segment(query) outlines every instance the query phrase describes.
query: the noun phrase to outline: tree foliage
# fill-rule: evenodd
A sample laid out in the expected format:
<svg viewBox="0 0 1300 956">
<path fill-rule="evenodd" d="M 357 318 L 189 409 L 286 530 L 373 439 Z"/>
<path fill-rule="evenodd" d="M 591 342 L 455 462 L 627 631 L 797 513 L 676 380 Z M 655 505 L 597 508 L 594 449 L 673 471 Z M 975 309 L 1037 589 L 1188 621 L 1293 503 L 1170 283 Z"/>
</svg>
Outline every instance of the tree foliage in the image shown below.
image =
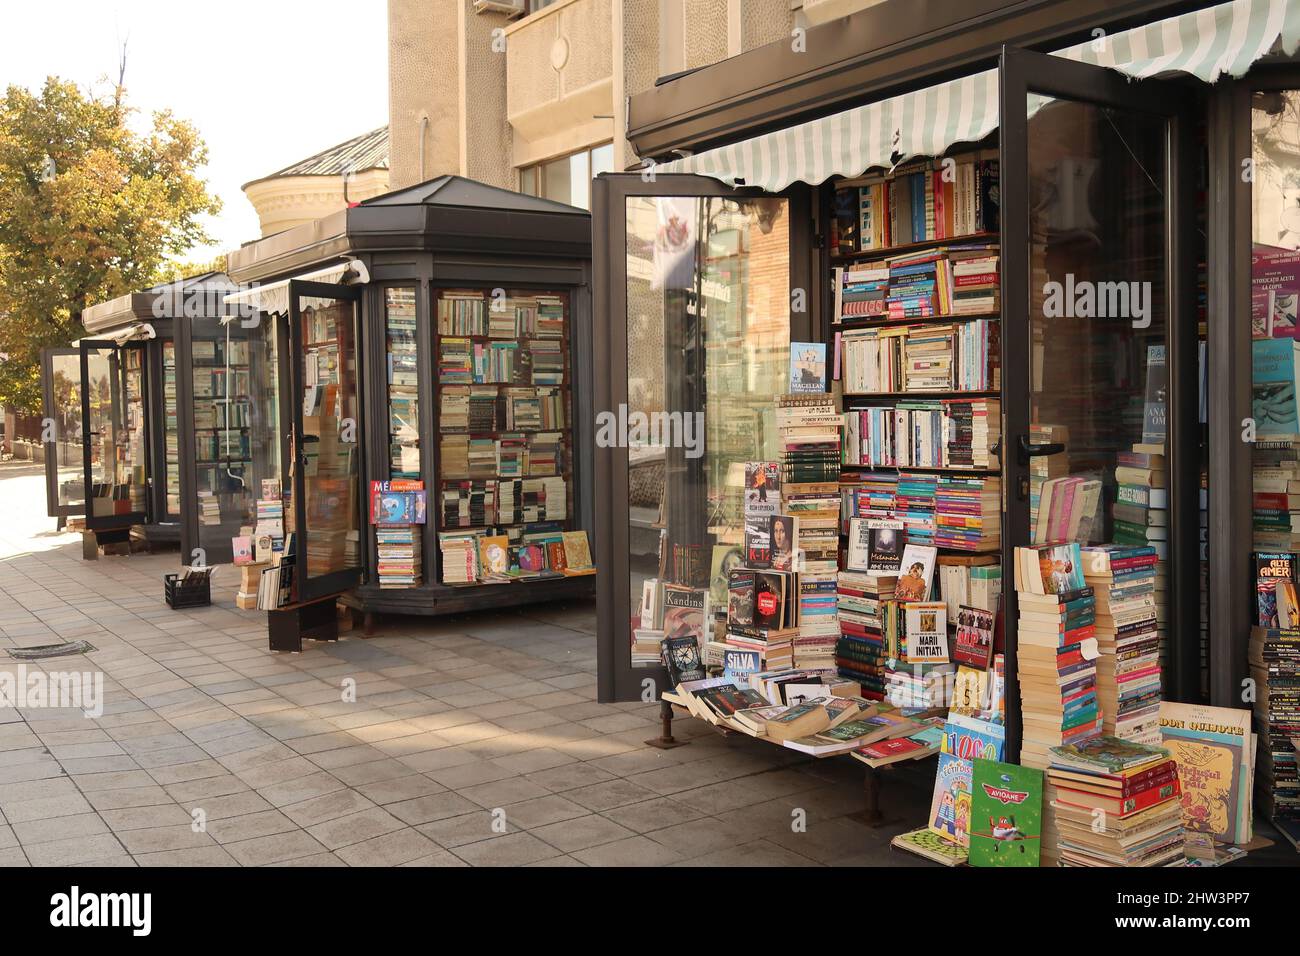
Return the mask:
<svg viewBox="0 0 1300 956">
<path fill-rule="evenodd" d="M 39 93 L 11 85 L 0 99 L 0 356 L 0 403 L 30 413 L 39 410 L 39 354 L 42 347 L 69 343 L 84 334 L 80 315 L 86 307 L 126 293 L 148 288 L 171 274 L 170 260 L 211 242 L 203 229 L 202 216 L 219 212 L 220 205 L 199 173 L 208 153 L 195 127 L 167 112 L 154 113 L 147 132 L 136 132 L 120 86 L 106 97 L 82 90 L 74 84 L 50 76 Z"/>
</svg>

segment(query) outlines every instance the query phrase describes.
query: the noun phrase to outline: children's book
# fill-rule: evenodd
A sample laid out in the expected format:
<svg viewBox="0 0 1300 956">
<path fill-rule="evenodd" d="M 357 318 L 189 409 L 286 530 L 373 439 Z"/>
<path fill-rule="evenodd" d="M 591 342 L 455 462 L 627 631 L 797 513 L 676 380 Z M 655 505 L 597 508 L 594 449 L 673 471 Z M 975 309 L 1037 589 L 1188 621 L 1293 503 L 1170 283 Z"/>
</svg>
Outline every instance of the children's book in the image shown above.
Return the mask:
<svg viewBox="0 0 1300 956">
<path fill-rule="evenodd" d="M 1165 702 L 1160 704 L 1159 721 L 1162 744 L 1177 761 L 1185 829 L 1210 834 L 1220 843 L 1247 844 L 1252 838 L 1254 744 L 1251 710 Z"/>
<path fill-rule="evenodd" d="M 1043 790 L 1043 774 L 1041 770 L 992 760 L 973 760 L 969 862 L 974 867 L 1039 867 Z"/>
<path fill-rule="evenodd" d="M 950 753 L 940 753 L 929 820 L 929 829 L 939 836 L 965 847 L 969 845 L 969 829 L 971 806 L 971 763 Z"/>
<path fill-rule="evenodd" d="M 936 834 L 927 828 L 920 828 L 894 837 L 891 841 L 891 846 L 898 849 L 947 866 L 957 866 L 965 864 L 967 859 L 967 849 L 959 844 L 955 843 Z"/>
</svg>

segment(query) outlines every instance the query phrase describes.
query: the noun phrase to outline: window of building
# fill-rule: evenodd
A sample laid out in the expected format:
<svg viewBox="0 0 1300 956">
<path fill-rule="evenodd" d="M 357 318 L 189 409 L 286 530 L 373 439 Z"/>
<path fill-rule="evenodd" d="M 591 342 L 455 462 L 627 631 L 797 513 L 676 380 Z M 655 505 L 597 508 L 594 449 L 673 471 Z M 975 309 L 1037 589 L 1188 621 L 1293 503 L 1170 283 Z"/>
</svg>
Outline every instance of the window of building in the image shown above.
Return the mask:
<svg viewBox="0 0 1300 956">
<path fill-rule="evenodd" d="M 613 144 L 609 143 L 520 169 L 520 192 L 554 200 L 585 209 L 590 208 L 590 182 L 595 176 L 613 170 Z"/>
</svg>

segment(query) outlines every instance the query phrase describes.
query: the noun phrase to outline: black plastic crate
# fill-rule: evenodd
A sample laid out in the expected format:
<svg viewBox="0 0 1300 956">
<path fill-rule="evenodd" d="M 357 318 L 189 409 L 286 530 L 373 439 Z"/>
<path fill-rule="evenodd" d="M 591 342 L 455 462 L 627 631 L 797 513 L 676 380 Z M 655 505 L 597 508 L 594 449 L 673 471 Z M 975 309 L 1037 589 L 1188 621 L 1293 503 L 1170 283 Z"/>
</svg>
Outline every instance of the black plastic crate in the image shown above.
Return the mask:
<svg viewBox="0 0 1300 956">
<path fill-rule="evenodd" d="M 173 609 L 181 609 L 210 606 L 211 602 L 210 575 L 204 575 L 200 580 L 189 583 L 182 583 L 178 574 L 165 574 L 165 601 Z"/>
</svg>

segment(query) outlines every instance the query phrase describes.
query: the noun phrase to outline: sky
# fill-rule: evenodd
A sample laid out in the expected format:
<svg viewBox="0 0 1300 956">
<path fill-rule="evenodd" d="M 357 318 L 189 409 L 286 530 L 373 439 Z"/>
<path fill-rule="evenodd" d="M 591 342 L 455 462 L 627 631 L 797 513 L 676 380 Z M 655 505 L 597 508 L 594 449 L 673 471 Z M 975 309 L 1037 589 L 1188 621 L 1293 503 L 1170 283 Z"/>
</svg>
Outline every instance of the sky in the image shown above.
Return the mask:
<svg viewBox="0 0 1300 956">
<path fill-rule="evenodd" d="M 205 224 L 216 245 L 192 250 L 189 261 L 205 261 L 260 236 L 257 215 L 239 187 L 324 149 L 388 123 L 386 0 L 223 0 L 218 4 L 177 0 L 46 0 L 5 4 L 5 27 L 0 33 L 0 87 L 18 85 L 36 90 L 50 74 L 105 92 L 116 78 L 121 43 L 125 42 L 127 102 L 145 116 L 164 108 L 193 123 L 208 146 L 209 160 L 204 172 L 210 190 L 223 200 L 223 211 Z"/>
</svg>

